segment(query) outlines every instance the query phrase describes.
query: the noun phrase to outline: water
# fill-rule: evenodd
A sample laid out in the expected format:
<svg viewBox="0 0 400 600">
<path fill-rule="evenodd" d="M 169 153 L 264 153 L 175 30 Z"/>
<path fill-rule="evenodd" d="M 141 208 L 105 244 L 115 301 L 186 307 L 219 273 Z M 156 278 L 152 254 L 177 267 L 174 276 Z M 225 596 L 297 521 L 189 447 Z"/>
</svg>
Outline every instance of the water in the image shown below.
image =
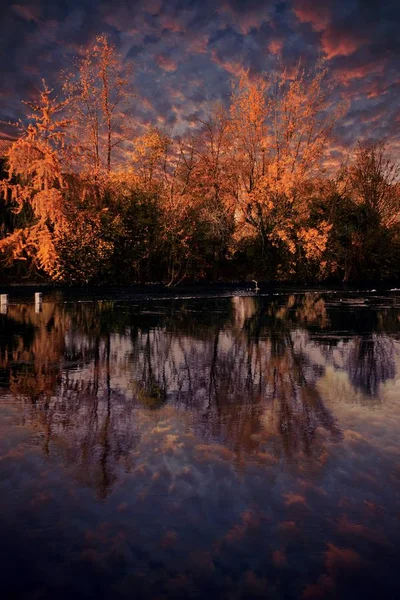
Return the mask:
<svg viewBox="0 0 400 600">
<path fill-rule="evenodd" d="M 400 598 L 400 292 L 317 292 L 255 296 L 238 289 L 232 298 L 226 292 L 217 297 L 114 296 L 109 299 L 44 294 L 42 312 L 37 313 L 30 298 L 19 297 L 0 318 L 0 518 L 2 599 L 234 598 L 337 599 Z"/>
</svg>

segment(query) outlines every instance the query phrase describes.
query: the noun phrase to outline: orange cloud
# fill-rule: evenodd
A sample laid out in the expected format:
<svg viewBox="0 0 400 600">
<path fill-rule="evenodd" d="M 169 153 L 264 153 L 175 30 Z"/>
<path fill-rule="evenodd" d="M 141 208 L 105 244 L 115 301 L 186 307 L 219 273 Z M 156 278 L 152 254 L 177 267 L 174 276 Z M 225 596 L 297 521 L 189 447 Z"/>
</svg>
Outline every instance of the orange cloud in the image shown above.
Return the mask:
<svg viewBox="0 0 400 600">
<path fill-rule="evenodd" d="M 334 592 L 335 585 L 331 577 L 324 575 L 322 575 L 316 584 L 311 584 L 307 585 L 302 595 L 302 600 L 322 600 L 332 594 L 333 590 Z"/>
<path fill-rule="evenodd" d="M 12 10 L 22 18 L 27 21 L 31 21 L 38 22 L 39 20 L 39 6 L 29 5 L 22 5 L 16 4 L 12 6 Z"/>
<path fill-rule="evenodd" d="M 215 567 L 212 554 L 210 552 L 198 550 L 191 553 L 190 556 L 190 567 L 192 571 L 201 571 L 205 573 L 215 571 Z"/>
<path fill-rule="evenodd" d="M 288 506 L 295 504 L 301 504 L 305 506 L 308 506 L 307 502 L 305 498 L 305 497 L 300 494 L 292 493 L 293 492 L 289 492 L 285 494 L 284 493 L 285 503 Z"/>
<path fill-rule="evenodd" d="M 206 34 L 197 34 L 199 35 L 189 37 L 187 41 L 187 52 L 195 54 L 203 54 L 207 52 L 209 40 L 209 36 Z"/>
<path fill-rule="evenodd" d="M 284 532 L 289 533 L 298 533 L 299 529 L 294 521 L 283 521 L 278 524 L 279 529 Z"/>
<path fill-rule="evenodd" d="M 176 543 L 178 536 L 176 532 L 172 530 L 167 530 L 164 534 L 161 540 L 161 545 L 164 549 L 173 547 Z"/>
<path fill-rule="evenodd" d="M 386 94 L 387 93 L 387 89 L 383 89 L 381 88 L 377 85 L 373 86 L 375 87 L 370 87 L 368 91 L 367 92 L 367 98 L 370 99 L 374 98 L 379 97 Z"/>
<path fill-rule="evenodd" d="M 172 32 L 176 33 L 184 31 L 184 28 L 182 24 L 171 16 L 166 14 L 162 14 L 164 15 L 160 15 L 159 20 L 160 18 L 160 23 L 164 29 L 166 29 Z"/>
<path fill-rule="evenodd" d="M 331 543 L 327 543 L 328 549 L 325 553 L 325 564 L 328 574 L 321 575 L 316 584 L 309 584 L 305 589 L 302 595 L 302 600 L 322 600 L 328 596 L 330 597 L 335 590 L 335 581 L 338 576 L 344 572 L 356 570 L 362 565 L 362 560 L 358 553 L 350 549 L 338 547 Z"/>
<path fill-rule="evenodd" d="M 169 89 L 170 97 L 173 99 L 175 99 L 183 102 L 185 99 L 185 97 L 183 93 L 178 89 L 171 89 L 170 91 Z"/>
<path fill-rule="evenodd" d="M 366 77 L 369 75 L 377 73 L 378 74 L 383 74 L 386 63 L 386 60 L 378 60 L 378 61 L 366 63 L 362 65 L 353 67 L 349 67 L 345 66 L 341 68 L 335 70 L 335 74 L 342 83 L 346 84 L 354 79 L 358 79 Z"/>
<path fill-rule="evenodd" d="M 160 55 L 156 56 L 155 60 L 158 66 L 163 70 L 168 72 L 172 72 L 176 71 L 178 65 L 177 64 L 173 59 L 164 55 Z"/>
<path fill-rule="evenodd" d="M 359 554 L 348 548 L 340 548 L 331 543 L 328 543 L 328 549 L 325 554 L 325 564 L 328 571 L 333 575 L 335 575 L 343 571 L 349 571 L 360 568 L 362 562 Z"/>
<path fill-rule="evenodd" d="M 311 24 L 312 28 L 316 31 L 323 31 L 328 25 L 331 19 L 331 10 L 322 2 L 316 4 L 314 0 L 295 0 L 294 7 L 294 11 L 298 19 L 302 22 L 307 22 Z"/>
<path fill-rule="evenodd" d="M 266 579 L 258 576 L 253 572 L 249 570 L 245 574 L 245 581 L 246 585 L 249 589 L 250 592 L 258 597 L 266 597 L 268 587 L 268 583 Z"/>
<path fill-rule="evenodd" d="M 282 40 L 273 40 L 269 43 L 268 47 L 269 51 L 273 54 L 275 54 L 275 55 L 280 53 L 283 47 L 283 43 Z"/>
<path fill-rule="evenodd" d="M 228 530 L 223 539 L 226 543 L 234 543 L 242 540 L 247 533 L 251 530 L 257 530 L 260 525 L 260 517 L 251 510 L 245 510 L 241 516 L 241 523 L 235 524 L 232 528 Z"/>
<path fill-rule="evenodd" d="M 341 33 L 333 29 L 328 29 L 323 32 L 321 39 L 322 48 L 324 52 L 329 60 L 337 56 L 350 56 L 364 44 L 365 40 L 363 39 L 358 39 L 353 35 Z"/>
<path fill-rule="evenodd" d="M 357 536 L 362 537 L 368 540 L 379 544 L 383 546 L 385 545 L 389 545 L 389 541 L 382 531 L 376 528 L 370 528 L 362 524 L 349 521 L 346 515 L 339 519 L 337 528 L 339 532 L 343 535 L 350 536 L 352 537 Z"/>
<path fill-rule="evenodd" d="M 140 104 L 142 109 L 145 109 L 149 111 L 153 111 L 155 110 L 154 107 L 148 98 L 142 97 L 140 99 Z"/>
<path fill-rule="evenodd" d="M 212 61 L 225 70 L 233 75 L 237 76 L 243 68 L 243 63 L 236 61 L 223 60 L 219 58 L 215 50 L 212 50 L 211 57 Z"/>
</svg>

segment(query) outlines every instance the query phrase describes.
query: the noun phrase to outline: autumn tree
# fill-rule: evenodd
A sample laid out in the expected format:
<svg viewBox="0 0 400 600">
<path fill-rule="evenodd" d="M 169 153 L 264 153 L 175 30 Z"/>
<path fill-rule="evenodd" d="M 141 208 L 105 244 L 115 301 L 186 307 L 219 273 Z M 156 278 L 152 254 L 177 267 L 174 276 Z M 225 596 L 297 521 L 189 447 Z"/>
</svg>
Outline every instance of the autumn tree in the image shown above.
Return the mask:
<svg viewBox="0 0 400 600">
<path fill-rule="evenodd" d="M 233 155 L 232 151 L 234 139 L 229 115 L 222 104 L 218 103 L 210 107 L 205 119 L 199 119 L 199 128 L 196 135 L 192 135 L 190 140 L 195 159 L 194 169 L 191 178 L 193 187 L 197 187 L 200 194 L 206 195 L 211 202 L 217 205 L 222 204 L 229 213 L 233 213 L 236 207 L 239 185 L 239 177 L 232 160 Z"/>
<path fill-rule="evenodd" d="M 251 76 L 249 72 L 242 72 L 231 98 L 231 124 L 236 140 L 235 150 L 236 160 L 241 175 L 242 185 L 238 200 L 238 224 L 242 236 L 257 235 L 261 241 L 261 250 L 264 255 L 273 254 L 275 247 L 284 250 L 290 263 L 294 264 L 300 260 L 320 256 L 324 249 L 330 224 L 323 222 L 310 228 L 307 224 L 310 210 L 308 193 L 311 181 L 322 173 L 324 153 L 330 140 L 333 127 L 343 110 L 343 105 L 333 105 L 332 94 L 334 83 L 328 79 L 327 69 L 323 63 L 318 63 L 314 69 L 306 70 L 299 65 L 291 75 L 287 70 L 275 76 Z"/>
<path fill-rule="evenodd" d="M 172 145 L 172 140 L 170 136 L 156 127 L 150 127 L 139 136 L 134 139 L 134 149 L 131 155 L 132 167 L 141 185 L 146 188 L 156 187 L 165 184 L 166 180 L 169 163 L 169 151 Z"/>
<path fill-rule="evenodd" d="M 9 168 L 9 178 L 1 182 L 5 196 L 11 204 L 13 211 L 17 213 L 27 210 L 31 214 L 25 226 L 18 228 L 0 241 L 0 249 L 8 258 L 9 262 L 29 259 L 34 266 L 56 279 L 59 274 L 58 258 L 55 244 L 66 223 L 66 210 L 63 194 L 66 184 L 62 171 L 63 162 L 67 162 L 67 150 L 65 144 L 65 134 L 68 123 L 62 116 L 66 107 L 66 101 L 58 101 L 49 87 L 44 83 L 37 102 L 25 102 L 31 112 L 28 116 L 29 122 L 23 134 L 10 148 L 7 156 Z"/>
<path fill-rule="evenodd" d="M 37 102 L 26 102 L 31 112 L 28 116 L 29 122 L 23 134 L 8 152 L 9 178 L 2 182 L 5 195 L 13 212 L 23 216 L 22 225 L 16 228 L 0 241 L 0 248 L 9 264 L 19 260 L 28 262 L 31 268 L 41 271 L 53 280 L 74 283 L 84 283 L 97 280 L 106 272 L 114 250 L 115 234 L 119 221 L 104 205 L 105 190 L 86 179 L 83 175 L 72 171 L 72 165 L 77 158 L 67 142 L 70 122 L 64 116 L 70 100 L 59 101 L 45 83 Z"/>
<path fill-rule="evenodd" d="M 94 42 L 82 52 L 76 61 L 75 70 L 65 74 L 65 82 L 64 89 L 67 95 L 72 98 L 71 109 L 75 118 L 76 136 L 82 151 L 81 162 L 85 157 L 88 161 L 86 168 L 98 175 L 103 170 L 110 173 L 115 150 L 120 146 L 125 137 L 127 127 L 126 102 L 128 98 L 132 99 L 133 95 L 130 88 L 132 75 L 130 66 L 124 64 L 115 46 L 106 34 L 101 34 L 96 37 Z"/>
<path fill-rule="evenodd" d="M 229 143 L 230 137 L 229 120 L 223 106 L 213 106 L 206 117 L 199 121 L 197 130 L 179 140 L 165 142 L 160 145 L 163 139 L 159 137 L 154 138 L 154 131 L 146 140 L 154 143 L 147 147 L 140 172 L 145 168 L 148 174 L 152 174 L 153 185 L 157 181 L 157 190 L 162 217 L 162 226 L 160 232 L 160 252 L 166 272 L 165 279 L 169 285 L 175 284 L 186 277 L 197 278 L 216 270 L 227 251 L 233 228 L 233 217 L 234 205 L 232 191 L 234 186 L 231 180 L 233 175 Z M 136 149 L 140 149 L 142 145 L 136 144 Z"/>
<path fill-rule="evenodd" d="M 194 158 L 192 149 L 188 149 L 184 143 L 175 142 L 164 132 L 151 126 L 134 140 L 134 149 L 131 155 L 131 168 L 124 173 L 114 174 L 111 179 L 114 190 L 119 190 L 116 195 L 121 198 L 129 217 L 131 234 L 139 243 L 131 258 L 132 264 L 138 264 L 137 259 L 141 256 L 140 263 L 145 256 L 153 263 L 153 277 L 158 277 L 170 285 L 175 284 L 189 274 L 188 268 L 191 263 L 193 234 L 198 225 L 198 219 L 194 212 L 193 200 L 189 190 Z M 146 252 L 141 245 L 138 228 L 143 230 L 148 243 Z M 154 218 L 150 218 L 148 207 Z M 157 238 L 153 237 L 156 230 Z"/>
<path fill-rule="evenodd" d="M 219 264 L 230 251 L 230 243 L 234 227 L 234 217 L 238 187 L 238 177 L 232 159 L 232 132 L 230 126 L 229 116 L 221 104 L 212 105 L 204 118 L 199 120 L 197 131 L 180 144 L 183 161 L 181 167 L 181 175 L 184 186 L 184 194 L 185 200 L 190 203 L 197 216 L 196 246 L 200 246 L 203 260 L 197 257 L 196 264 L 203 264 L 206 271 L 211 268 L 215 271 Z"/>
<path fill-rule="evenodd" d="M 393 160 L 388 152 L 387 144 L 383 141 L 362 145 L 360 142 L 356 150 L 354 160 L 345 173 L 345 182 L 346 190 L 358 204 L 363 204 L 370 210 L 383 226 L 388 227 L 400 222 L 400 195 L 399 191 L 400 177 L 400 165 Z"/>
<path fill-rule="evenodd" d="M 332 209 L 333 230 L 330 239 L 330 251 L 335 257 L 334 262 L 341 262 L 341 271 L 344 281 L 367 278 L 378 280 L 396 276 L 399 272 L 400 246 L 400 170 L 398 165 L 389 155 L 387 145 L 381 141 L 364 144 L 359 143 L 352 161 L 341 171 L 338 188 L 338 197 Z"/>
<path fill-rule="evenodd" d="M 37 101 L 27 103 L 30 113 L 20 139 L 8 150 L 8 177 L 0 182 L 7 209 L 0 232 L 0 250 L 9 262 L 23 261 L 55 280 L 76 283 L 115 281 L 128 282 L 162 281 L 172 286 L 184 280 L 209 277 L 289 279 L 307 280 L 331 276 L 342 279 L 381 278 L 400 275 L 400 188 L 399 169 L 382 142 L 359 146 L 349 164 L 334 179 L 326 177 L 324 162 L 334 127 L 345 108 L 334 85 L 323 61 L 311 69 L 297 68 L 266 76 L 241 70 L 233 86 L 229 105 L 216 104 L 204 110 L 195 127 L 178 138 L 155 126 L 142 127 L 140 135 L 128 137 L 127 114 L 131 97 L 129 71 L 108 37 L 102 34 L 77 58 L 76 70 L 65 77 L 66 100 L 59 100 L 45 83 Z M 126 146 L 122 162 L 121 145 L 126 136 Z"/>
<path fill-rule="evenodd" d="M 161 279 L 159 251 L 161 240 L 161 232 L 163 225 L 163 218 L 160 200 L 160 188 L 158 184 L 151 184 L 148 180 L 144 183 L 142 176 L 132 171 L 112 173 L 109 180 L 111 199 L 106 213 L 109 225 L 106 238 L 113 241 L 114 249 L 108 271 L 105 274 L 107 279 L 122 283 L 131 282 L 144 283 Z"/>
<path fill-rule="evenodd" d="M 251 77 L 248 71 L 243 70 L 239 75 L 237 81 L 233 84 L 230 107 L 230 126 L 233 136 L 233 147 L 236 166 L 243 190 L 242 194 L 246 196 L 252 193 L 261 177 L 265 175 L 265 153 L 269 145 L 268 132 L 268 121 L 270 108 L 268 96 L 268 82 L 262 77 Z"/>
</svg>

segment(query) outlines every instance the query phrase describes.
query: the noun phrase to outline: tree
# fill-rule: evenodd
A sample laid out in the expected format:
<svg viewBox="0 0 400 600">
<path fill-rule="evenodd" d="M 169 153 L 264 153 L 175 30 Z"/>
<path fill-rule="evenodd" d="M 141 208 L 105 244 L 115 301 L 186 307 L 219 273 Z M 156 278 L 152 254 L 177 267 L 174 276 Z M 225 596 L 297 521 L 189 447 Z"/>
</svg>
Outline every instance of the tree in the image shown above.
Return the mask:
<svg viewBox="0 0 400 600">
<path fill-rule="evenodd" d="M 236 162 L 240 172 L 242 184 L 239 194 L 238 225 L 242 227 L 242 235 L 251 237 L 251 231 L 260 238 L 262 255 L 274 254 L 274 247 L 285 254 L 292 265 L 302 256 L 321 255 L 325 246 L 329 224 L 322 221 L 317 227 L 308 227 L 307 223 L 310 213 L 309 183 L 323 172 L 323 159 L 334 125 L 344 110 L 341 104 L 334 106 L 331 94 L 336 83 L 327 81 L 327 69 L 321 61 L 311 70 L 301 69 L 300 64 L 290 78 L 286 71 L 274 77 L 252 76 L 247 72 L 242 72 L 231 98 L 231 124 L 236 140 L 235 148 Z"/>
<path fill-rule="evenodd" d="M 110 174 L 115 149 L 120 146 L 125 137 L 125 133 L 127 129 L 127 118 L 123 111 L 123 105 L 127 98 L 132 96 L 130 88 L 130 82 L 132 75 L 130 67 L 124 64 L 114 45 L 106 34 L 96 36 L 94 43 L 84 50 L 76 62 L 76 69 L 66 74 L 65 92 L 72 98 L 71 106 L 75 119 L 76 134 L 79 140 L 83 155 L 80 159 L 86 158 L 89 164 L 86 165 L 87 170 L 93 170 L 97 176 L 104 170 Z"/>
<path fill-rule="evenodd" d="M 17 213 L 27 209 L 30 214 L 28 225 L 16 229 L 0 241 L 0 250 L 8 255 L 8 261 L 31 259 L 33 265 L 52 277 L 57 278 L 59 274 L 57 253 L 55 247 L 56 241 L 66 223 L 66 213 L 63 192 L 66 184 L 62 171 L 62 162 L 67 159 L 67 149 L 65 145 L 65 133 L 68 121 L 57 116 L 65 110 L 67 103 L 54 97 L 53 92 L 44 82 L 37 102 L 25 102 L 32 112 L 28 116 L 30 121 L 24 133 L 8 150 L 9 178 L 1 182 L 5 196 L 13 206 L 12 210 Z"/>
<path fill-rule="evenodd" d="M 111 200 L 108 210 L 108 218 L 112 217 L 112 225 L 109 229 L 108 236 L 112 235 L 114 246 L 114 251 L 107 276 L 115 281 L 126 283 L 127 281 L 144 283 L 162 279 L 159 251 L 162 236 L 161 234 L 164 223 L 160 199 L 160 189 L 155 185 L 143 185 L 143 179 L 135 173 L 128 172 L 124 173 L 113 173 L 110 178 Z"/>
<path fill-rule="evenodd" d="M 165 184 L 166 180 L 169 155 L 169 151 L 172 145 L 172 139 L 167 134 L 156 127 L 151 127 L 134 140 L 133 166 L 141 186 L 145 188 L 159 187 Z"/>
<path fill-rule="evenodd" d="M 260 76 L 251 78 L 248 71 L 243 70 L 239 75 L 237 81 L 232 88 L 230 108 L 230 126 L 234 139 L 233 146 L 235 162 L 242 188 L 242 193 L 245 197 L 253 192 L 261 177 L 265 175 L 265 152 L 269 144 L 268 133 L 268 122 L 270 110 L 270 104 L 268 96 L 268 83 L 266 79 Z"/>
<path fill-rule="evenodd" d="M 355 158 L 345 174 L 345 181 L 346 189 L 358 204 L 363 204 L 383 226 L 388 227 L 400 222 L 400 165 L 394 162 L 388 153 L 387 145 L 383 140 L 363 145 L 359 143 L 355 153 Z"/>
<path fill-rule="evenodd" d="M 211 269 L 215 272 L 230 250 L 230 244 L 234 227 L 234 216 L 236 205 L 238 179 L 232 160 L 232 132 L 230 126 L 229 116 L 223 106 L 219 104 L 214 104 L 205 119 L 199 121 L 199 129 L 186 141 L 181 144 L 181 153 L 183 157 L 181 176 L 184 183 L 182 201 L 190 205 L 196 216 L 196 231 L 193 231 L 193 243 L 196 239 L 195 247 L 191 242 L 192 251 L 200 245 L 201 251 L 196 258 L 196 264 L 201 265 L 205 272 Z"/>
<path fill-rule="evenodd" d="M 186 277 L 198 278 L 207 275 L 212 271 L 215 275 L 227 252 L 233 229 L 232 175 L 231 154 L 229 144 L 230 135 L 229 122 L 226 113 L 221 106 L 214 106 L 206 119 L 199 121 L 199 128 L 185 139 L 170 144 L 168 153 L 163 154 L 159 191 L 162 214 L 161 244 L 160 249 L 165 267 L 164 279 L 171 285 L 181 281 Z"/>
<path fill-rule="evenodd" d="M 400 173 L 399 165 L 392 160 L 388 153 L 386 144 L 381 141 L 363 145 L 359 143 L 352 163 L 342 171 L 341 197 L 346 199 L 351 208 L 347 210 L 341 231 L 348 231 L 345 247 L 344 281 L 356 278 L 382 279 L 399 274 L 398 263 L 400 248 L 400 189 L 399 185 Z"/>
</svg>

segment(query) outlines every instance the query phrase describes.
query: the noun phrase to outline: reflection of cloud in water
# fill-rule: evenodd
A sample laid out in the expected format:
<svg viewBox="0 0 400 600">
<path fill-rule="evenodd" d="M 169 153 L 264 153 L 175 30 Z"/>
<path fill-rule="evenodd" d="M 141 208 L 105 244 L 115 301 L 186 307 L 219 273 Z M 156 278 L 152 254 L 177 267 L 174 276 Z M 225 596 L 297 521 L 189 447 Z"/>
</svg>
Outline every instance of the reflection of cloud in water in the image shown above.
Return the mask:
<svg viewBox="0 0 400 600">
<path fill-rule="evenodd" d="M 375 395 L 378 390 L 379 384 L 395 377 L 394 348 L 394 344 L 387 336 L 377 335 L 372 335 L 369 339 L 359 338 L 353 341 L 352 346 L 347 359 L 350 379 L 354 386 L 366 391 L 371 396 Z"/>
<path fill-rule="evenodd" d="M 234 296 L 232 299 L 232 304 L 234 312 L 234 325 L 238 330 L 242 330 L 247 320 L 253 318 L 257 311 L 256 299 L 252 297 L 248 297 Z"/>
<path fill-rule="evenodd" d="M 349 397 L 363 398 L 367 402 L 379 399 L 379 386 L 387 381 L 395 378 L 396 374 L 395 360 L 396 356 L 396 348 L 395 343 L 389 336 L 381 334 L 372 334 L 368 337 L 354 337 L 345 341 L 341 340 L 332 346 L 325 346 L 309 341 L 308 336 L 302 344 L 303 350 L 315 366 L 319 365 L 322 372 L 328 365 L 347 373 L 350 381 L 355 390 L 359 390 L 362 395 L 350 393 Z"/>
<path fill-rule="evenodd" d="M 305 325 L 274 319 L 274 309 L 255 304 L 239 324 L 227 310 L 222 324 L 211 320 L 200 328 L 198 313 L 186 315 L 179 326 L 163 321 L 138 329 L 129 315 L 116 326 L 111 311 L 103 316 L 109 326 L 100 325 L 100 315 L 89 314 L 87 322 L 73 325 L 58 313 L 57 331 L 46 315 L 33 347 L 33 334 L 22 327 L 13 339 L 12 349 L 1 349 L 3 371 L 14 373 L 14 395 L 2 388 L 0 412 L 0 506 L 3 518 L 0 531 L 8 546 L 4 558 L 6 585 L 23 586 L 22 578 L 11 575 L 14 561 L 29 587 L 44 580 L 48 596 L 75 596 L 92 584 L 100 597 L 133 597 L 230 597 L 339 598 L 395 596 L 399 503 L 396 491 L 400 482 L 398 438 L 400 380 L 387 380 L 379 386 L 380 404 L 371 405 L 366 394 L 354 385 L 346 365 L 358 342 L 352 339 L 330 349 L 315 340 Z M 42 373 L 49 379 L 40 392 L 28 382 Z M 41 590 L 29 588 L 30 597 L 40 597 Z M 394 353 L 395 374 L 400 372 L 398 356 Z M 296 304 L 287 310 L 293 316 Z"/>
<path fill-rule="evenodd" d="M 112 303 L 71 306 L 44 303 L 42 314 L 36 315 L 30 306 L 13 306 L 2 324 L 13 323 L 12 339 L 2 350 L 2 363 L 12 394 L 33 403 L 24 405 L 23 418 L 34 424 L 44 453 L 59 453 L 68 465 L 75 465 L 75 476 L 96 488 L 101 496 L 107 495 L 115 483 L 119 467 L 137 446 L 141 433 L 137 423 L 138 410 L 160 411 L 165 404 L 173 405 L 187 417 L 186 425 L 198 439 L 199 454 L 206 458 L 214 448 L 222 449 L 213 456 L 229 455 L 236 464 L 243 466 L 249 459 L 272 465 L 284 457 L 309 456 L 323 464 L 327 443 L 341 440 L 335 405 L 320 383 L 330 364 L 349 373 L 346 386 L 337 398 L 360 398 L 357 389 L 366 389 L 372 395 L 376 394 L 378 383 L 395 375 L 393 344 L 388 336 L 373 333 L 368 342 L 358 337 L 329 346 L 309 336 L 317 327 L 326 334 L 330 322 L 324 301 L 318 294 L 309 293 L 303 296 L 292 295 L 278 303 L 243 297 L 223 300 L 224 312 L 205 314 L 205 322 L 198 323 L 200 312 L 178 309 L 166 318 L 163 311 L 147 311 L 150 317 L 126 311 L 114 311 Z M 172 433 L 164 431 L 164 444 L 167 448 L 180 445 Z"/>
</svg>

